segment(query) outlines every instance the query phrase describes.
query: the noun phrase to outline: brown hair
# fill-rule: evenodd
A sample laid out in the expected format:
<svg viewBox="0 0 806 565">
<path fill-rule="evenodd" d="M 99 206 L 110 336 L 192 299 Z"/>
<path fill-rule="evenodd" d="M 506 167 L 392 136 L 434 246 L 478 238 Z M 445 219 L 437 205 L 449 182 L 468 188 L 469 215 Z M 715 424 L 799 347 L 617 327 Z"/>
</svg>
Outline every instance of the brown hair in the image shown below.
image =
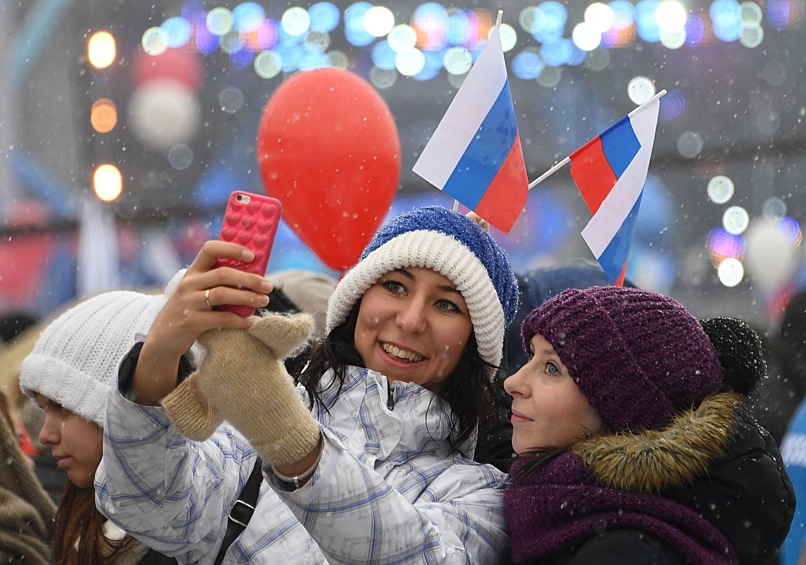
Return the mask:
<svg viewBox="0 0 806 565">
<path fill-rule="evenodd" d="M 104 524 L 108 519 L 95 508 L 95 493 L 93 488 L 80 488 L 67 479 L 55 519 L 54 542 L 55 565 L 102 565 L 112 562 L 122 554 L 132 549 L 136 542 L 135 538 L 127 534 L 122 540 L 111 540 L 104 536 Z"/>
</svg>

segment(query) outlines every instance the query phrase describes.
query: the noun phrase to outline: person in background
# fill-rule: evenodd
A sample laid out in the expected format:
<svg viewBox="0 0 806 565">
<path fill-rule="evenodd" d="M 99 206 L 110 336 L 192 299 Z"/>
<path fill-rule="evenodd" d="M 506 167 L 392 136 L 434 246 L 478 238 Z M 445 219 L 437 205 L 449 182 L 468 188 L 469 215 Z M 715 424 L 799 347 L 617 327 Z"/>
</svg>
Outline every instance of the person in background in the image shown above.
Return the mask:
<svg viewBox="0 0 806 565">
<path fill-rule="evenodd" d="M 806 394 L 806 288 L 795 294 L 788 302 L 778 329 L 772 333 L 769 376 L 762 381 L 752 397 L 759 422 L 768 430 L 776 441 L 780 444 L 790 423 Z"/>
<path fill-rule="evenodd" d="M 510 526 L 513 562 L 520 564 L 739 564 L 773 563 L 793 516 L 795 497 L 774 441 L 754 420 L 741 392 L 751 389 L 766 370 L 758 335 L 740 320 L 717 318 L 700 323 L 675 300 L 653 292 L 609 286 L 566 290 L 533 311 L 522 325 L 523 344 L 531 359 L 504 384 L 512 398 L 513 446 L 518 455 L 504 499 Z"/>
<path fill-rule="evenodd" d="M 474 221 L 442 207 L 427 207 L 397 216 L 378 231 L 354 268 L 341 279 L 329 301 L 325 340 L 317 345 L 296 389 L 281 361 L 311 326 L 310 318 L 272 315 L 256 320 L 212 309 L 218 304 L 263 305 L 271 284 L 261 277 L 226 268 L 212 269 L 218 258 L 252 259 L 241 246 L 214 241 L 206 243 L 140 347 L 132 350 L 121 365 L 119 385 L 109 402 L 103 460 L 96 477 L 99 508 L 125 530 L 184 563 L 212 563 L 222 544 L 230 511 L 254 467 L 260 464 L 265 478 L 249 524 L 227 551 L 223 563 L 435 563 L 494 564 L 506 557 L 508 541 L 502 503 L 503 472 L 472 461 L 477 431 L 494 403 L 491 380 L 502 359 L 504 329 L 517 309 L 517 286 L 505 253 Z M 198 337 L 207 350 L 198 370 L 180 384 L 187 349 Z"/>
<path fill-rule="evenodd" d="M 52 561 L 51 541 L 53 532 L 53 524 L 56 508 L 34 474 L 25 456 L 19 447 L 19 443 L 7 405 L 5 396 L 0 393 L 0 404 L 4 407 L 0 421 L 0 500 L 0 565 L 49 565 Z"/>
<path fill-rule="evenodd" d="M 162 557 L 153 555 L 149 548 L 110 523 L 95 507 L 94 476 L 102 455 L 104 419 L 109 391 L 115 380 L 117 363 L 135 341 L 136 334 L 146 332 L 165 302 L 165 296 L 153 296 L 127 291 L 116 291 L 95 296 L 67 310 L 44 329 L 30 354 L 20 367 L 20 386 L 24 394 L 35 400 L 44 412 L 45 418 L 39 436 L 40 442 L 51 449 L 60 469 L 65 471 L 68 478 L 56 512 L 53 540 L 56 565 L 128 565 L 164 562 Z"/>
</svg>

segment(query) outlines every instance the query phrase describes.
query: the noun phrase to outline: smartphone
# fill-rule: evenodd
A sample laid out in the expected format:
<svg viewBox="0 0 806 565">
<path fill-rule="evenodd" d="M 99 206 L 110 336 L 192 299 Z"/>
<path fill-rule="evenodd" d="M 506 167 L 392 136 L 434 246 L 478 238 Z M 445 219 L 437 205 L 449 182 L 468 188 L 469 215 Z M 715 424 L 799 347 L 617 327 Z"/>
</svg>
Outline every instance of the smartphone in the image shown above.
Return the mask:
<svg viewBox="0 0 806 565">
<path fill-rule="evenodd" d="M 250 263 L 228 259 L 219 259 L 216 266 L 225 266 L 248 272 L 265 276 L 270 254 L 281 217 L 282 205 L 279 200 L 266 196 L 236 190 L 229 197 L 220 233 L 219 240 L 240 244 L 255 253 L 255 259 Z M 253 315 L 256 309 L 248 306 L 220 305 L 215 309 L 230 311 L 245 317 Z"/>
</svg>

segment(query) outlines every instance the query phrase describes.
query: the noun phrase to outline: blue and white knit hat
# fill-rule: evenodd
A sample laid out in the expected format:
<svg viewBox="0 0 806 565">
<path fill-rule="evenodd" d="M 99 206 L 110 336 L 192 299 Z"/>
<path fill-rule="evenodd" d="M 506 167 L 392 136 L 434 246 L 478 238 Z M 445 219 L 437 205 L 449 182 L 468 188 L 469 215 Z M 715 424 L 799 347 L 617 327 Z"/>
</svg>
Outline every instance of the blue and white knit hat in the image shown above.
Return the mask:
<svg viewBox="0 0 806 565">
<path fill-rule="evenodd" d="M 459 213 L 440 206 L 429 206 L 400 215 L 380 228 L 363 252 L 359 261 L 340 281 L 329 301 L 326 328 L 327 334 L 345 320 L 353 306 L 376 281 L 386 273 L 399 268 L 414 267 L 429 268 L 445 276 L 453 282 L 467 304 L 480 355 L 487 362 L 497 367 L 501 363 L 504 331 L 514 318 L 518 304 L 518 287 L 507 256 L 491 236 L 473 220 Z"/>
</svg>

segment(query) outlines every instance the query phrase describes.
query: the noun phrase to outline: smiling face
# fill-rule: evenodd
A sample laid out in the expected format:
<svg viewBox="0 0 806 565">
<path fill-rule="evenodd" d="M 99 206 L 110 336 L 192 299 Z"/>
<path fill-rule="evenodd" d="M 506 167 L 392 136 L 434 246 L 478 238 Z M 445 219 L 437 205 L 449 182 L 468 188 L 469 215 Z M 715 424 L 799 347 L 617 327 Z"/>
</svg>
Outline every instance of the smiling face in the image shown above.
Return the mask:
<svg viewBox="0 0 806 565">
<path fill-rule="evenodd" d="M 409 267 L 386 273 L 366 291 L 361 300 L 354 336 L 355 347 L 367 367 L 384 375 L 391 381 L 397 380 L 424 385 L 444 381 L 457 365 L 468 342 L 472 329 L 468 308 L 463 297 L 448 278 L 430 269 Z"/>
<path fill-rule="evenodd" d="M 566 448 L 587 436 L 599 435 L 604 429 L 602 421 L 575 383 L 552 346 L 541 335 L 537 334 L 530 340 L 533 357 L 519 371 L 505 380 L 504 388 L 513 398 L 511 419 L 513 426 L 512 444 L 515 452 L 521 454 L 535 448 Z"/>
<path fill-rule="evenodd" d="M 53 455 L 57 461 L 58 467 L 65 470 L 70 481 L 80 488 L 92 488 L 95 472 L 101 460 L 103 433 L 101 428 L 93 422 L 87 421 L 37 392 L 36 397 L 37 404 L 45 410 L 46 416 L 45 422 L 39 435 L 40 442 L 52 448 Z"/>
</svg>

